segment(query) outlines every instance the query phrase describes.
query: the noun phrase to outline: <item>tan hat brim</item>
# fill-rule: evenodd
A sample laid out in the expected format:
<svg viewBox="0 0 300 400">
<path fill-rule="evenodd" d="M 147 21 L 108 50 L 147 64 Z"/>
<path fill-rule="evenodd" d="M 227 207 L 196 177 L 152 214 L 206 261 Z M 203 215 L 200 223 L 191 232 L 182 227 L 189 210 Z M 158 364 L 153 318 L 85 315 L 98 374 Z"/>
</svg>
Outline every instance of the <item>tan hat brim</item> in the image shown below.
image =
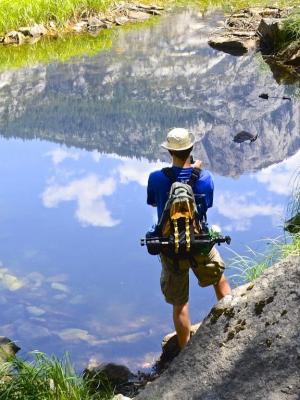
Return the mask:
<svg viewBox="0 0 300 400">
<path fill-rule="evenodd" d="M 179 151 L 186 150 L 192 147 L 195 143 L 195 139 L 194 135 L 190 133 L 190 140 L 183 145 L 181 146 L 175 146 L 171 144 L 166 141 L 161 144 L 161 147 L 168 150 Z"/>
<path fill-rule="evenodd" d="M 167 142 L 163 142 L 161 145 L 164 149 L 176 151 L 181 151 L 186 150 L 194 146 L 195 142 L 196 141 L 192 141 L 189 145 L 183 147 L 177 148 L 173 147 L 169 145 L 168 144 Z"/>
</svg>

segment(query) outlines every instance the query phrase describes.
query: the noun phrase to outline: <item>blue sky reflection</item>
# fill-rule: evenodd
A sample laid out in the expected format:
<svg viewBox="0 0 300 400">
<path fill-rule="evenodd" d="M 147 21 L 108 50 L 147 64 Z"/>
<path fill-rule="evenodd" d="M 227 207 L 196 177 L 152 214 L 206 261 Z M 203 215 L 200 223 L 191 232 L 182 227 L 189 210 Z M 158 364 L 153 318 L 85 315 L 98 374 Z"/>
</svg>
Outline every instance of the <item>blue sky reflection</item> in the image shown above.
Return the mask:
<svg viewBox="0 0 300 400">
<path fill-rule="evenodd" d="M 58 354 L 69 350 L 79 367 L 94 359 L 122 361 L 135 368 L 147 365 L 159 351 L 161 337 L 172 329 L 170 310 L 163 300 L 159 287 L 160 267 L 158 261 L 139 246 L 139 239 L 155 219 L 155 210 L 146 205 L 146 186 L 149 172 L 162 167 L 163 163 L 84 151 L 44 142 L 0 139 L 1 170 L 0 210 L 1 232 L 0 250 L 2 265 L 0 272 L 1 287 L 0 300 L 5 305 L 2 333 L 19 341 L 24 350 L 37 349 Z M 209 212 L 209 222 L 220 226 L 223 232 L 233 235 L 232 249 L 243 252 L 246 244 L 268 236 L 273 238 L 280 231 L 292 176 L 300 161 L 300 151 L 287 160 L 266 168 L 255 174 L 246 174 L 237 179 L 215 176 L 215 205 Z M 194 322 L 202 318 L 215 300 L 211 288 L 199 289 L 193 278 L 191 284 L 191 309 Z M 227 260 L 231 255 L 224 245 L 220 250 Z"/>
</svg>

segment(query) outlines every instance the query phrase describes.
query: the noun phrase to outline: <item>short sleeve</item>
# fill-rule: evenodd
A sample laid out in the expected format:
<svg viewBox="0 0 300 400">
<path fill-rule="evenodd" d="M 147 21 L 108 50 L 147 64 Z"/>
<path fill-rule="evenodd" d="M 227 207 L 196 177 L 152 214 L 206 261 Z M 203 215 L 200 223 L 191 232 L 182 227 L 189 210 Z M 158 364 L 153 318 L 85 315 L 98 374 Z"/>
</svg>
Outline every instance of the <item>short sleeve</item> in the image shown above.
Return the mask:
<svg viewBox="0 0 300 400">
<path fill-rule="evenodd" d="M 207 208 L 209 208 L 213 206 L 213 202 L 214 188 L 214 184 L 212 175 L 209 173 L 207 181 L 207 189 L 206 196 Z"/>
<path fill-rule="evenodd" d="M 156 206 L 155 193 L 154 194 L 153 180 L 153 176 L 154 175 L 150 174 L 148 179 L 147 194 L 147 204 L 154 206 Z"/>
</svg>

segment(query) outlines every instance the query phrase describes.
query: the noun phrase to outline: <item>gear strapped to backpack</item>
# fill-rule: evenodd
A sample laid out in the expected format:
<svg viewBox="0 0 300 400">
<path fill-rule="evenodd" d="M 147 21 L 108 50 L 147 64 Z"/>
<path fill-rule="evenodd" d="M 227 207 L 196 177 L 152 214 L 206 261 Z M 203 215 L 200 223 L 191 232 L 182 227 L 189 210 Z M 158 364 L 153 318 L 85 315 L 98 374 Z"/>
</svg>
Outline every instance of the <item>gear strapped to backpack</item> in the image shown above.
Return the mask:
<svg viewBox="0 0 300 400">
<path fill-rule="evenodd" d="M 187 183 L 177 182 L 175 173 L 172 168 L 165 168 L 161 171 L 168 177 L 171 182 L 171 186 L 167 201 L 160 219 L 154 230 L 146 232 L 146 237 L 141 239 L 141 246 L 146 245 L 149 254 L 156 255 L 161 254 L 173 259 L 174 265 L 178 264 L 180 259 L 191 259 L 191 265 L 195 265 L 194 254 L 199 255 L 207 255 L 215 244 L 225 243 L 230 244 L 231 238 L 228 236 L 223 237 L 217 232 L 208 229 L 206 215 L 206 204 L 204 203 L 205 195 L 196 195 L 199 204 L 196 203 L 193 191 L 193 187 L 199 178 L 200 172 L 199 168 L 193 168 L 190 178 Z"/>
<path fill-rule="evenodd" d="M 163 254 L 174 257 L 174 255 L 178 258 L 186 258 L 193 254 L 195 249 L 194 246 L 195 235 L 203 233 L 203 222 L 199 215 L 193 191 L 193 187 L 199 177 L 200 169 L 193 168 L 190 179 L 187 183 L 177 182 L 175 174 L 172 168 L 165 168 L 161 170 L 170 180 L 172 184 L 170 190 L 169 195 L 159 222 L 155 231 L 162 236 L 169 239 L 170 243 L 174 246 L 169 246 L 162 250 Z M 207 219 L 204 213 L 203 218 Z"/>
</svg>

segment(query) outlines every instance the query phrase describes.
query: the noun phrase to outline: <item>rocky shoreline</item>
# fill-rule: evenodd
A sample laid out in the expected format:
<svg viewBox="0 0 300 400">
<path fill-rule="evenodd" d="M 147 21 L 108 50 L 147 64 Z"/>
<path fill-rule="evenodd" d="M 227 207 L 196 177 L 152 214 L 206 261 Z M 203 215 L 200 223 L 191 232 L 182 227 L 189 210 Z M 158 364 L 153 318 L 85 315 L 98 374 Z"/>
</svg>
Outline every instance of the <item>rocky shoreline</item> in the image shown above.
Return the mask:
<svg viewBox="0 0 300 400">
<path fill-rule="evenodd" d="M 215 31 L 209 41 L 209 45 L 216 49 L 230 54 L 236 56 L 241 56 L 251 51 L 260 51 L 266 61 L 274 72 L 274 64 L 279 69 L 279 73 L 273 73 L 277 81 L 281 81 L 282 76 L 294 75 L 296 79 L 300 77 L 300 40 L 298 40 L 281 44 L 282 40 L 285 20 L 295 12 L 295 8 L 291 7 L 286 8 L 272 7 L 260 8 L 262 7 L 255 7 L 240 10 L 232 14 L 228 15 L 222 27 Z"/>
<path fill-rule="evenodd" d="M 300 39 L 281 44 L 285 20 L 295 12 L 296 8 L 292 7 L 281 8 L 269 6 L 270 7 L 253 7 L 240 10 L 226 16 L 226 20 L 220 22 L 222 26 L 215 30 L 208 42 L 211 47 L 235 56 L 241 56 L 251 51 L 260 51 L 266 62 L 270 67 L 278 83 L 290 83 L 300 79 Z M 63 28 L 56 26 L 55 21 L 50 21 L 48 25 L 36 24 L 30 26 L 20 27 L 0 37 L 0 45 L 7 46 L 17 46 L 25 44 L 33 44 L 37 42 L 43 37 L 50 37 L 54 38 L 66 34 L 80 34 L 85 33 L 96 37 L 103 31 L 114 27 L 136 22 L 144 22 L 155 16 L 160 16 L 164 10 L 164 7 L 134 3 L 125 3 L 121 2 L 104 13 L 84 12 L 67 22 Z"/>
<path fill-rule="evenodd" d="M 55 21 L 50 21 L 48 25 L 38 24 L 17 28 L 0 36 L 0 45 L 14 45 L 33 44 L 37 42 L 43 37 L 50 37 L 55 38 L 62 34 L 73 33 L 77 34 L 86 33 L 97 37 L 101 31 L 106 29 L 110 29 L 116 26 L 121 26 L 129 23 L 140 22 L 144 22 L 152 17 L 161 15 L 164 8 L 156 5 L 146 5 L 134 3 L 121 3 L 104 13 L 84 12 L 75 19 L 70 19 L 62 29 L 56 25 Z"/>
</svg>

